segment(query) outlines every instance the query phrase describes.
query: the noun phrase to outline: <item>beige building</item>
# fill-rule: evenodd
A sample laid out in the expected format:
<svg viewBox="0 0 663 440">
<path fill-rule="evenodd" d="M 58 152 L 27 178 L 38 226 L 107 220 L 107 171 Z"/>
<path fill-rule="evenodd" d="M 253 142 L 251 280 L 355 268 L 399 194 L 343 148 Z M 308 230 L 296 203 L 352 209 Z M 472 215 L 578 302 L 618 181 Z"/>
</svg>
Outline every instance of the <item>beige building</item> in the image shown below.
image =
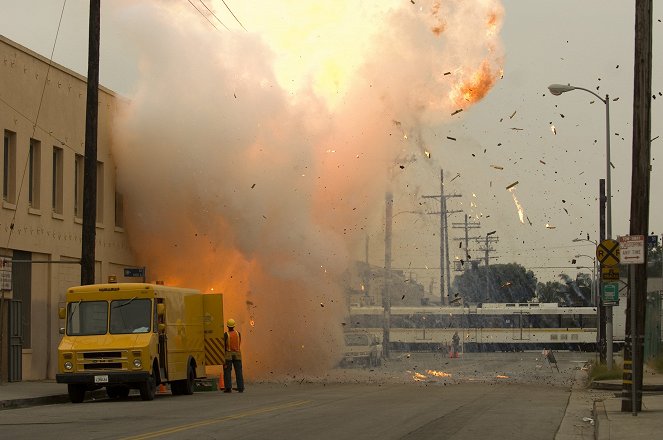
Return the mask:
<svg viewBox="0 0 663 440">
<path fill-rule="evenodd" d="M 59 329 L 64 324 L 58 320 L 57 310 L 64 300 L 64 293 L 68 287 L 80 284 L 80 266 L 77 262 L 81 254 L 82 210 L 86 91 L 85 78 L 5 38 L 0 35 L 0 129 L 3 133 L 3 153 L 0 157 L 0 170 L 2 174 L 2 206 L 0 210 L 0 255 L 5 259 L 0 269 L 3 304 L 0 315 L 0 376 L 2 380 L 37 380 L 55 377 L 57 346 L 60 340 Z M 135 265 L 123 227 L 123 211 L 122 196 L 115 191 L 115 165 L 111 154 L 112 136 L 112 122 L 120 106 L 127 103 L 103 86 L 99 91 L 97 220 L 96 237 L 96 282 L 105 282 L 111 274 L 122 280 L 123 268 Z"/>
</svg>

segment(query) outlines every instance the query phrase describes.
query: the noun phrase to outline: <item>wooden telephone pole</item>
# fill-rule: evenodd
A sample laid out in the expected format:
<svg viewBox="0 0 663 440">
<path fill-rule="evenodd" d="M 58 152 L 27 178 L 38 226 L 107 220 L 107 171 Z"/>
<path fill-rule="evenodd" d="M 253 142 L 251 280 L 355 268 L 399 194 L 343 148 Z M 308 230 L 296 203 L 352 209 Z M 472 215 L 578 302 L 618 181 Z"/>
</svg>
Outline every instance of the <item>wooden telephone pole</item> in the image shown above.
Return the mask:
<svg viewBox="0 0 663 440">
<path fill-rule="evenodd" d="M 630 235 L 648 235 L 650 181 L 651 131 L 651 84 L 652 62 L 652 0 L 636 0 L 635 7 L 634 95 L 633 104 L 633 139 L 630 226 Z M 634 295 L 629 295 L 626 316 L 634 316 L 635 320 L 627 319 L 626 334 L 631 335 L 630 344 L 625 344 L 624 359 L 624 378 L 622 408 L 622 412 L 632 412 L 635 416 L 642 408 L 642 400 L 644 331 L 646 311 L 647 281 L 647 262 L 646 251 L 644 264 L 629 264 L 629 289 L 634 289 Z"/>
<path fill-rule="evenodd" d="M 85 148 L 83 194 L 83 214 L 81 260 L 81 285 L 94 284 L 95 280 L 95 253 L 96 231 L 97 179 L 97 148 L 98 114 L 99 62 L 100 32 L 100 0 L 90 0 L 87 90 L 85 134 Z"/>
</svg>

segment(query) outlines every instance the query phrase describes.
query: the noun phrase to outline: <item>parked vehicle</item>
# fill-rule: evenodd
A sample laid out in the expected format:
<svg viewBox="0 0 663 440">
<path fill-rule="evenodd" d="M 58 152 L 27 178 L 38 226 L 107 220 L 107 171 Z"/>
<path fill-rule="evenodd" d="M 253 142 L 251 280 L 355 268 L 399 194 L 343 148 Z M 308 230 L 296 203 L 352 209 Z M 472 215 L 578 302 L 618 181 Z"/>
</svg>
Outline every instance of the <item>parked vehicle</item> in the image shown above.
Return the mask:
<svg viewBox="0 0 663 440">
<path fill-rule="evenodd" d="M 381 364 L 382 354 L 382 346 L 378 341 L 377 337 L 367 332 L 359 331 L 353 331 L 344 333 L 345 345 L 345 350 L 343 359 L 341 363 L 346 366 L 352 365 L 373 366 L 377 366 Z"/>
<path fill-rule="evenodd" d="M 126 397 L 132 388 L 139 389 L 142 400 L 154 400 L 157 385 L 170 383 L 172 394 L 193 394 L 194 380 L 205 376 L 205 365 L 222 365 L 224 359 L 223 342 L 224 324 L 222 294 L 203 294 L 197 290 L 142 283 L 120 283 L 91 285 L 70 288 L 66 295 L 66 307 L 59 309 L 59 316 L 66 321 L 60 332 L 64 335 L 59 345 L 57 383 L 67 383 L 70 400 L 75 403 L 83 402 L 86 392 L 105 387 L 110 398 Z"/>
</svg>

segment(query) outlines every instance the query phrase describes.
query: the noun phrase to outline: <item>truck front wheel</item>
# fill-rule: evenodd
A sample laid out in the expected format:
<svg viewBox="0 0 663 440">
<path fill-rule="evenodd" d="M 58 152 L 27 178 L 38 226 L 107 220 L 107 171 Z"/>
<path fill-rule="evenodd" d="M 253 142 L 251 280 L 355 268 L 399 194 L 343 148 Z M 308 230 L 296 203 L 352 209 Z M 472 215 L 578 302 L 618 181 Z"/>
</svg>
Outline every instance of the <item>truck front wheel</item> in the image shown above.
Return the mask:
<svg viewBox="0 0 663 440">
<path fill-rule="evenodd" d="M 139 388 L 141 399 L 144 401 L 150 401 L 155 398 L 156 390 L 156 374 L 152 373 L 144 383 L 140 384 Z"/>
<path fill-rule="evenodd" d="M 69 398 L 72 403 L 80 403 L 84 401 L 86 389 L 85 385 L 77 384 L 68 384 L 68 392 Z"/>
</svg>

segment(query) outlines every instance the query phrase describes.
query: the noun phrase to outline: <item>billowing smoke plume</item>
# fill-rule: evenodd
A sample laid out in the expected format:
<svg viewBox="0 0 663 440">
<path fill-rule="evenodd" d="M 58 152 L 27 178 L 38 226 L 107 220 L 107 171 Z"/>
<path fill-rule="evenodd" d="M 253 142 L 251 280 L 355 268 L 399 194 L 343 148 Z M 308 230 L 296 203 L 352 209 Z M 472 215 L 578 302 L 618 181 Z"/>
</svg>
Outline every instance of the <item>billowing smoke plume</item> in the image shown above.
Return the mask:
<svg viewBox="0 0 663 440">
<path fill-rule="evenodd" d="M 118 166 L 119 190 L 124 194 L 127 227 L 137 256 L 149 269 L 149 278 L 225 294 L 226 317 L 235 317 L 243 334 L 247 375 L 254 377 L 320 373 L 337 361 L 346 306 L 339 279 L 356 255 L 370 220 L 382 212 L 387 180 L 396 157 L 409 153 L 426 162 L 421 139 L 411 146 L 407 132 L 420 132 L 421 124 L 437 122 L 483 97 L 500 73 L 501 54 L 497 36 L 503 9 L 496 0 L 434 2 L 268 1 L 260 7 L 254 2 L 242 2 L 234 10 L 247 32 L 216 2 L 204 2 L 232 31 L 227 31 L 204 7 L 197 11 L 189 2 L 118 1 L 113 16 L 139 54 L 140 77 L 135 92 L 117 124 L 114 152 Z"/>
</svg>

